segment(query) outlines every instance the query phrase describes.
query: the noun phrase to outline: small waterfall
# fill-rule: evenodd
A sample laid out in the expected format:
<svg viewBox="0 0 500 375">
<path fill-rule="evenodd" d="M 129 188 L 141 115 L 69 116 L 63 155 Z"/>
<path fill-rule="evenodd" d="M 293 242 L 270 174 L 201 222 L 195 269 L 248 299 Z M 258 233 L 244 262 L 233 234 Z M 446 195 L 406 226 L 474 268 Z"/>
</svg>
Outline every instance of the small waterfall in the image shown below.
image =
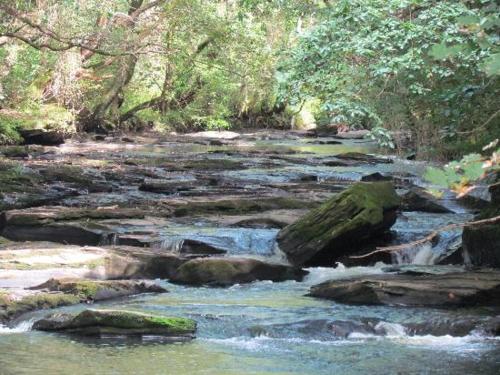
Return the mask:
<svg viewBox="0 0 500 375">
<path fill-rule="evenodd" d="M 396 264 L 404 264 L 427 265 L 433 265 L 438 258 L 440 254 L 434 251 L 431 243 L 427 243 L 420 245 L 411 247 L 392 253 L 392 262 Z"/>
<path fill-rule="evenodd" d="M 154 243 L 152 247 L 157 248 L 171 252 L 177 253 L 181 253 L 180 252 L 184 243 L 184 239 L 183 238 L 175 237 L 168 237 L 157 243 Z"/>
<path fill-rule="evenodd" d="M 26 320 L 13 327 L 8 327 L 1 324 L 0 325 L 0 334 L 5 334 L 20 333 L 30 331 L 34 323 L 34 320 Z"/>
<path fill-rule="evenodd" d="M 118 245 L 119 241 L 119 238 L 117 233 L 102 233 L 99 242 L 99 246 L 114 246 Z"/>
</svg>

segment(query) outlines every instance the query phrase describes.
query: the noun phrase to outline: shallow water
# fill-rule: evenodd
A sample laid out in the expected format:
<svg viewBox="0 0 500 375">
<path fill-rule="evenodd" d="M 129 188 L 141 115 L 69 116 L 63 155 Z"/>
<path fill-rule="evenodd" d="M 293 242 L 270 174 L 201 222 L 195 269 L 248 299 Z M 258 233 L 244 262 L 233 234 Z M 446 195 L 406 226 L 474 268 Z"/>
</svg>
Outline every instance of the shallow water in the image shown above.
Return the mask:
<svg viewBox="0 0 500 375">
<path fill-rule="evenodd" d="M 500 370 L 500 341 L 472 334 L 464 337 L 440 336 L 409 336 L 401 330 L 405 323 L 478 315 L 478 311 L 466 310 L 461 312 L 390 307 L 347 306 L 304 296 L 310 285 L 329 279 L 367 273 L 380 273 L 380 267 L 339 268 L 335 270 L 326 268 L 315 268 L 304 282 L 258 282 L 248 285 L 237 285 L 227 289 L 193 288 L 164 283 L 171 293 L 152 296 L 144 296 L 123 301 L 93 306 L 103 308 L 120 308 L 164 314 L 189 316 L 197 320 L 199 325 L 197 339 L 191 342 L 176 344 L 163 343 L 153 338 L 145 338 L 142 342 L 123 339 L 111 339 L 93 340 L 24 330 L 29 326 L 25 323 L 13 330 L 0 329 L 0 374 L 65 374 L 69 373 L 88 374 L 329 374 L 335 373 L 350 374 L 366 373 L 377 374 L 420 374 L 424 373 L 443 374 L 455 373 L 478 374 L 493 374 Z M 305 320 L 358 320 L 362 318 L 379 319 L 392 324 L 386 336 L 355 334 L 341 339 L 333 337 L 324 328 L 300 330 L 293 325 L 289 328 L 273 330 L 271 325 L 296 323 Z M 83 307 L 71 307 L 63 310 L 76 311 Z M 34 317 L 44 314 L 38 311 Z"/>
<path fill-rule="evenodd" d="M 367 274 L 380 274 L 385 265 L 379 264 L 373 267 L 312 268 L 304 282 L 289 281 L 281 283 L 261 282 L 224 288 L 198 288 L 181 286 L 158 280 L 170 293 L 147 295 L 92 306 L 98 308 L 119 308 L 161 314 L 191 317 L 198 322 L 197 338 L 191 342 L 171 344 L 153 337 L 134 340 L 119 338 L 97 340 L 30 331 L 31 322 L 47 313 L 41 311 L 24 316 L 10 327 L 0 327 L 0 374 L 287 374 L 496 374 L 500 372 L 500 341 L 474 331 L 463 337 L 425 335 L 411 336 L 406 329 L 407 324 L 436 320 L 443 321 L 491 316 L 494 311 L 473 309 L 447 310 L 377 306 L 349 306 L 305 296 L 311 286 L 330 279 Z M 280 258 L 275 246 L 277 230 L 219 227 L 202 221 L 189 224 L 158 221 L 131 221 L 118 223 L 108 222 L 121 235 L 145 235 L 153 246 L 172 250 L 184 239 L 195 239 L 226 250 L 230 255 Z M 287 182 L 306 173 L 315 174 L 321 179 L 337 179 L 358 180 L 365 174 L 376 172 L 414 173 L 417 184 L 426 164 L 395 159 L 393 164 L 371 165 L 360 167 L 334 167 L 285 163 L 272 168 L 256 167 L 240 171 L 216 172 L 228 177 L 261 183 Z M 403 243 L 419 238 L 440 226 L 467 220 L 471 215 L 451 203 L 457 214 L 402 213 L 394 227 L 394 243 Z M 258 141 L 251 145 L 251 149 L 280 151 L 291 149 L 302 153 L 288 155 L 292 158 L 308 156 L 302 152 L 312 153 L 312 157 L 325 157 L 345 152 L 376 152 L 372 143 L 347 141 L 340 145 L 311 145 L 307 139 L 278 141 Z M 219 150 L 249 149 L 245 144 L 235 147 L 165 143 L 148 145 L 111 145 L 101 151 L 125 152 L 128 157 L 157 157 L 161 155 L 198 153 Z M 393 262 L 398 263 L 432 264 L 436 258 L 461 232 L 451 231 L 443 234 L 435 247 L 411 249 Z M 377 326 L 386 332 L 382 335 L 356 333 L 336 338 L 323 322 L 340 321 L 363 321 L 367 319 L 378 321 Z M 62 152 L 85 151 L 85 147 L 67 145 L 62 147 Z M 89 306 L 72 306 L 58 311 L 79 311 Z M 126 201 L 140 192 L 135 191 L 121 198 Z"/>
</svg>

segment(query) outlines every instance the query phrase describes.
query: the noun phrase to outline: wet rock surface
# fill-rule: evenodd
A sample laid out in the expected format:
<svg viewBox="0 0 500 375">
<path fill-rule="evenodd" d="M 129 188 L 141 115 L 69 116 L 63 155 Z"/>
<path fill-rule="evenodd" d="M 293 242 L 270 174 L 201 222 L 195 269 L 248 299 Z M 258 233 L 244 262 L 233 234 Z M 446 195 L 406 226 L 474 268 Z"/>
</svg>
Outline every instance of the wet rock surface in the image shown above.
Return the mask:
<svg viewBox="0 0 500 375">
<path fill-rule="evenodd" d="M 297 265 L 332 265 L 344 255 L 355 252 L 370 239 L 381 235 L 394 224 L 396 217 L 396 211 L 399 205 L 399 199 L 391 182 L 366 182 L 357 184 L 334 197 L 293 224 L 283 229 L 278 236 L 278 242 L 282 251 L 286 254 L 291 263 Z"/>
<path fill-rule="evenodd" d="M 248 283 L 259 280 L 268 280 L 276 282 L 290 280 L 302 280 L 307 273 L 307 271 L 284 265 L 267 263 L 259 260 L 247 258 L 219 258 L 207 258 L 191 260 L 185 263 L 178 268 L 172 279 L 175 282 L 193 285 L 225 286 L 243 283 Z"/>
<path fill-rule="evenodd" d="M 330 299 L 343 303 L 354 304 L 377 305 L 428 306 L 444 308 L 472 306 L 500 306 L 500 272 L 492 270 L 477 271 L 441 274 L 416 274 L 385 275 L 330 281 L 311 287 L 310 296 Z"/>
<path fill-rule="evenodd" d="M 130 311 L 116 310 L 86 310 L 76 315 L 56 313 L 35 322 L 33 329 L 37 330 L 76 334 L 88 336 L 113 335 L 159 335 L 173 337 L 181 339 L 192 339 L 196 329 L 196 322 L 190 319 L 177 317 L 169 317 L 158 315 L 150 315 Z"/>
</svg>

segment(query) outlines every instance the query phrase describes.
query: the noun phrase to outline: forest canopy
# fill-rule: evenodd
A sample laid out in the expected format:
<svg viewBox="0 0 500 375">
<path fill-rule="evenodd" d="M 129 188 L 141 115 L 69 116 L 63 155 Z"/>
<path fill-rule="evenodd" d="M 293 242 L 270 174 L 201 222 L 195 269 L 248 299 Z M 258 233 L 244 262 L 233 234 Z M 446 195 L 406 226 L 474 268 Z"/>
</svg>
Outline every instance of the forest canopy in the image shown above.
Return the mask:
<svg viewBox="0 0 500 375">
<path fill-rule="evenodd" d="M 324 127 L 344 126 L 351 129 L 367 128 L 380 144 L 392 148 L 400 148 L 409 141 L 418 154 L 452 158 L 479 149 L 500 136 L 500 38 L 500 8 L 495 1 L 368 0 L 308 1 L 286 0 L 66 0 L 0 0 L 0 143 L 19 142 L 18 131 L 24 128 L 58 129 L 65 132 L 155 129 L 183 131 L 240 127 L 282 127 L 299 126 L 308 121 Z"/>
</svg>

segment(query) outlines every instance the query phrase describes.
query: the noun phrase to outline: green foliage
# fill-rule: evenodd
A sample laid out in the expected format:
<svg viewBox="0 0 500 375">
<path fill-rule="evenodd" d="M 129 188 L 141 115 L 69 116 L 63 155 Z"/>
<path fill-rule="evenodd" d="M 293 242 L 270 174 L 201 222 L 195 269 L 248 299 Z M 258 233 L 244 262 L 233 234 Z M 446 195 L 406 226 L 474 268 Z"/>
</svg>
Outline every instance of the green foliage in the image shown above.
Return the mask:
<svg viewBox="0 0 500 375">
<path fill-rule="evenodd" d="M 452 189 L 460 195 L 465 195 L 470 191 L 479 180 L 493 173 L 500 171 L 500 149 L 498 149 L 488 156 L 484 156 L 480 154 L 470 154 L 466 155 L 459 161 L 454 161 L 449 163 L 442 168 L 431 167 L 427 169 L 424 178 L 430 182 L 439 186 Z M 498 140 L 483 148 L 486 150 L 496 147 Z"/>
<path fill-rule="evenodd" d="M 495 73 L 497 64 L 498 38 L 498 25 L 499 7 L 492 1 L 482 1 L 482 6 L 476 7 L 465 1 L 397 0 L 342 0 L 333 3 L 317 25 L 299 36 L 296 48 L 292 49 L 280 69 L 282 77 L 281 88 L 292 103 L 311 97 L 320 98 L 331 122 L 366 128 L 382 126 L 390 130 L 410 130 L 419 152 L 433 147 L 447 155 L 447 146 L 465 139 L 477 145 L 482 143 L 484 132 L 476 132 L 497 109 L 500 91 L 499 78 Z M 497 129 L 500 122 L 496 119 L 487 123 L 489 129 Z M 477 25 L 463 25 L 473 22 Z"/>
<path fill-rule="evenodd" d="M 391 135 L 389 131 L 386 129 L 382 127 L 374 127 L 367 136 L 370 139 L 376 142 L 381 147 L 392 149 L 396 148 L 395 147 L 395 144 Z"/>
</svg>

